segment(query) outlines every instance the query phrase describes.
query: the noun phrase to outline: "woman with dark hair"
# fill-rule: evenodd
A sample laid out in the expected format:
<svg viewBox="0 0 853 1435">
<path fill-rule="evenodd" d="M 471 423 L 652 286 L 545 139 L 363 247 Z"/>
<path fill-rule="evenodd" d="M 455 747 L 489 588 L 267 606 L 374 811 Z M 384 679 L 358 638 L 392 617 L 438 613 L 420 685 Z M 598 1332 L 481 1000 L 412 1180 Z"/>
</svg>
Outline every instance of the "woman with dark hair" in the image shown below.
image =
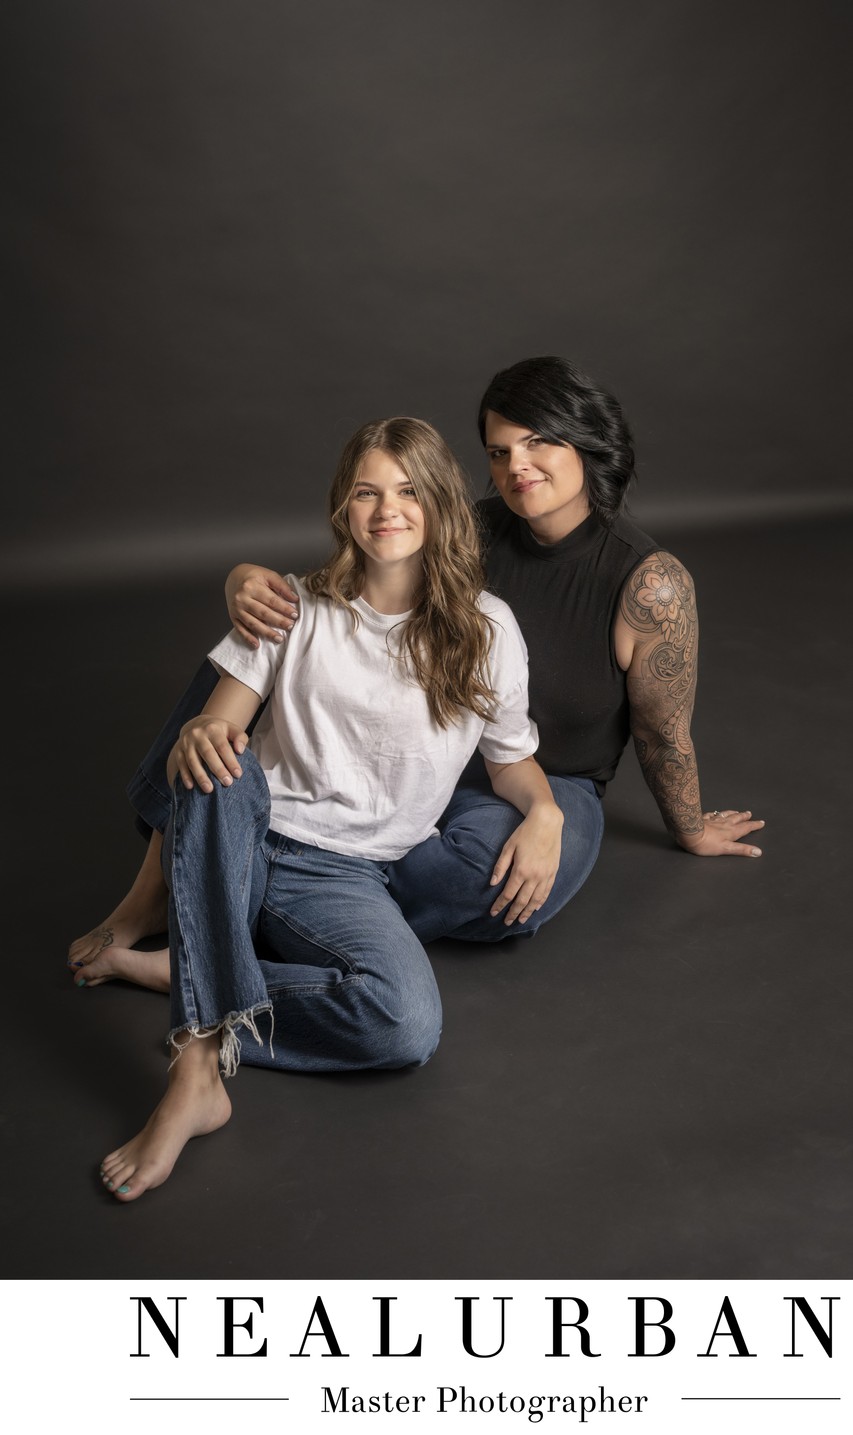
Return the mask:
<svg viewBox="0 0 853 1435">
<path fill-rule="evenodd" d="M 548 357 L 523 361 L 495 375 L 481 401 L 478 424 L 498 496 L 479 505 L 487 532 L 487 581 L 512 607 L 530 649 L 531 711 L 541 728 L 540 762 L 549 774 L 570 771 L 592 777 L 600 792 L 612 777 L 629 736 L 633 737 L 640 766 L 670 834 L 682 848 L 698 855 L 760 856 L 759 848 L 741 840 L 764 825 L 745 811 L 702 812 L 697 768 L 690 727 L 696 684 L 698 630 L 693 582 L 683 565 L 621 513 L 634 469 L 634 456 L 629 429 L 618 401 L 564 359 Z"/>
<path fill-rule="evenodd" d="M 285 645 L 264 640 L 251 647 L 232 632 L 209 655 L 218 679 L 200 714 L 183 725 L 165 767 L 172 791 L 161 851 L 169 888 L 168 951 L 127 954 L 116 944 L 75 962 L 78 984 L 95 985 L 118 974 L 171 993 L 171 1063 L 166 1094 L 139 1135 L 107 1156 L 100 1169 L 104 1185 L 124 1203 L 165 1182 L 187 1140 L 222 1127 L 231 1111 L 221 1076 L 233 1076 L 239 1061 L 291 1071 L 341 1071 L 423 1064 L 436 1049 L 442 1012 L 430 961 L 389 890 L 388 869 L 414 846 L 427 843 L 469 757 L 479 750 L 495 793 L 512 805 L 519 820 L 501 858 L 509 875 L 501 898 L 521 921 L 546 899 L 558 866 L 562 817 L 534 757 L 538 737 L 528 715 L 524 644 L 507 605 L 485 592 L 476 531 L 460 468 L 438 433 L 419 419 L 397 418 L 363 426 L 344 449 L 329 497 L 334 550 L 322 568 L 288 584 L 300 599 L 301 619 Z M 246 729 L 266 699 L 268 704 L 249 741 Z"/>
<path fill-rule="evenodd" d="M 645 778 L 674 842 L 692 854 L 760 856 L 749 836 L 764 825 L 745 810 L 702 811 L 690 723 L 696 684 L 697 624 L 693 583 L 684 566 L 621 513 L 635 464 L 630 433 L 617 400 L 563 358 L 527 359 L 495 375 L 479 404 L 479 425 L 497 495 L 480 502 L 487 586 L 511 605 L 529 650 L 531 714 L 540 731 L 539 759 L 565 820 L 559 871 L 548 899 L 522 923 L 495 898 L 496 863 L 519 818 L 513 808 L 495 797 L 475 763 L 466 770 L 439 825 L 439 834 L 420 844 L 389 869 L 390 888 L 421 941 L 445 935 L 492 942 L 508 935 L 531 935 L 575 894 L 595 864 L 603 829 L 601 798 L 631 735 Z M 298 619 L 297 594 L 270 569 L 241 565 L 231 573 L 226 590 L 231 617 L 247 644 L 278 640 Z M 73 945 L 70 962 L 89 961 L 113 941 L 125 948 L 162 925 L 162 886 L 158 864 L 149 856 L 132 890 L 104 924 Z M 131 799 L 147 825 L 158 827 L 167 798 L 163 760 L 181 718 L 215 678 L 208 664 L 141 766 L 130 788 Z"/>
<path fill-rule="evenodd" d="M 533 430 L 540 443 L 562 448 L 571 445 L 582 460 L 585 499 L 590 510 L 608 525 L 621 513 L 627 487 L 634 473 L 634 455 L 630 433 L 620 406 L 615 398 L 565 360 L 554 356 L 525 360 L 495 375 L 481 400 L 478 418 L 480 439 L 490 456 L 493 446 L 486 437 L 490 414 L 512 425 Z"/>
</svg>

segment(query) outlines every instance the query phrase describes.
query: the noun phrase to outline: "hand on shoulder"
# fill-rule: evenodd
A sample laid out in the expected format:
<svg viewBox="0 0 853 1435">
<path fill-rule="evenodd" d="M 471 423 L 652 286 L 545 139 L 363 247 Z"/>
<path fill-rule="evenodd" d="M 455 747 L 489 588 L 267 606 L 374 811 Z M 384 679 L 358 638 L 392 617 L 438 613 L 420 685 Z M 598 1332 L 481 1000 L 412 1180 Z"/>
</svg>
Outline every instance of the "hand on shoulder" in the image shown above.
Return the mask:
<svg viewBox="0 0 853 1435">
<path fill-rule="evenodd" d="M 231 570 L 226 581 L 225 592 L 229 615 L 234 627 L 252 648 L 258 648 L 260 639 L 265 638 L 279 644 L 298 618 L 299 596 L 282 577 L 273 570 L 249 564 L 242 564 Z"/>
</svg>

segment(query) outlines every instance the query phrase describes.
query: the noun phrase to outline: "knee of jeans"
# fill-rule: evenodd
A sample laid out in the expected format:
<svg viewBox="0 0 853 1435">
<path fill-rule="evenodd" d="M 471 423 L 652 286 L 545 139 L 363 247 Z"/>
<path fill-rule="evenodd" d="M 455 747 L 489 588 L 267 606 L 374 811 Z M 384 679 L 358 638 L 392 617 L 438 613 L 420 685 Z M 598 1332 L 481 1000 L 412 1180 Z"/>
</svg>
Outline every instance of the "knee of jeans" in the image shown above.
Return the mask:
<svg viewBox="0 0 853 1435">
<path fill-rule="evenodd" d="M 225 786 L 213 776 L 211 792 L 205 792 L 196 784 L 188 790 L 178 777 L 173 786 L 175 801 L 179 803 L 206 803 L 213 806 L 232 805 L 259 798 L 264 802 L 269 802 L 269 790 L 263 770 L 253 753 L 247 749 L 239 758 L 243 775 Z"/>
<path fill-rule="evenodd" d="M 442 1027 L 442 1015 L 440 1002 L 436 996 L 436 1000 L 427 1005 L 410 1011 L 394 1022 L 386 1035 L 386 1057 L 388 1064 L 398 1067 L 425 1064 L 433 1055 L 439 1043 Z"/>
<path fill-rule="evenodd" d="M 510 809 L 506 812 L 489 809 L 489 820 L 478 823 L 470 821 L 467 816 L 448 826 L 442 834 L 442 840 L 451 846 L 459 857 L 482 874 L 490 878 L 495 864 L 504 846 L 521 821 L 521 814 L 514 809 Z"/>
<path fill-rule="evenodd" d="M 597 859 L 603 835 L 603 819 L 600 812 L 592 812 L 585 823 L 572 823 L 563 829 L 561 861 L 554 887 L 557 897 L 566 888 L 574 890 L 585 881 Z"/>
</svg>

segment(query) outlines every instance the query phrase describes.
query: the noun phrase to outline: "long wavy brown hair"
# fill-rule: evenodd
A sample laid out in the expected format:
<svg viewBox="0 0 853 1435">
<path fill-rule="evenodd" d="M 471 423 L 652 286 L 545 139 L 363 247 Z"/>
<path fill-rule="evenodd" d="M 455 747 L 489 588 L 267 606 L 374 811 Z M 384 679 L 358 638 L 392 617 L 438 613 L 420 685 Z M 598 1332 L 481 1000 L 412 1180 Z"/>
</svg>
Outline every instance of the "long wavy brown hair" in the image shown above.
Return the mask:
<svg viewBox="0 0 853 1435">
<path fill-rule="evenodd" d="M 365 424 L 349 440 L 341 456 L 328 498 L 335 548 L 325 565 L 304 578 L 308 590 L 350 609 L 355 626 L 359 618 L 351 602 L 361 594 L 365 576 L 364 556 L 350 533 L 346 512 L 366 456 L 377 449 L 393 458 L 413 487 L 425 519 L 422 577 L 411 613 L 402 626 L 400 650 L 409 670 L 427 696 L 430 713 L 444 729 L 465 710 L 489 721 L 496 697 L 490 685 L 488 662 L 493 626 L 480 610 L 477 599 L 484 586 L 478 531 L 459 464 L 440 434 L 426 422 L 412 417 L 397 417 Z"/>
</svg>

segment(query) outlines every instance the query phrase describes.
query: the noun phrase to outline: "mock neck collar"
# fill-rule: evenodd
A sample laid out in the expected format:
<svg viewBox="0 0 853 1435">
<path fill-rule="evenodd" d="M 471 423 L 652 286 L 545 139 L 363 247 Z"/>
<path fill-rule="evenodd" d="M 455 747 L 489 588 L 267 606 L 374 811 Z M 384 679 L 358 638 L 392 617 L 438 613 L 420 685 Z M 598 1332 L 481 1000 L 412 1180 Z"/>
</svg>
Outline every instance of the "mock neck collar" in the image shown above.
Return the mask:
<svg viewBox="0 0 853 1435">
<path fill-rule="evenodd" d="M 599 539 L 603 524 L 596 513 L 590 513 L 581 523 L 563 538 L 552 544 L 541 544 L 534 536 L 528 523 L 516 515 L 516 524 L 521 543 L 525 550 L 543 561 L 558 561 L 568 557 L 576 557 L 593 547 Z"/>
</svg>

